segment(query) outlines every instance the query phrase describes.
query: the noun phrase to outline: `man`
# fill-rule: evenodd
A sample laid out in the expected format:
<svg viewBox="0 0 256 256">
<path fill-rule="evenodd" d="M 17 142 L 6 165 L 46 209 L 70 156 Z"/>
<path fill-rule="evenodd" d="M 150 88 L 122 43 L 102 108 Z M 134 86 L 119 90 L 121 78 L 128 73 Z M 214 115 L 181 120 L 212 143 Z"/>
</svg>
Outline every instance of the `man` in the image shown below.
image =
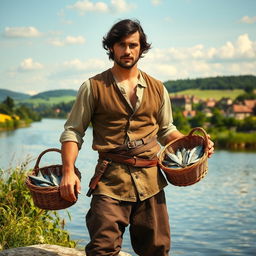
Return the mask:
<svg viewBox="0 0 256 256">
<path fill-rule="evenodd" d="M 165 202 L 165 197 L 163 189 L 167 184 L 166 180 L 156 164 L 156 156 L 159 151 L 159 146 L 156 139 L 163 145 L 184 135 L 178 131 L 173 124 L 171 107 L 168 94 L 162 83 L 138 69 L 137 62 L 150 48 L 143 30 L 138 21 L 122 20 L 113 26 L 103 40 L 103 46 L 114 63 L 112 68 L 91 78 L 82 85 L 69 117 L 65 125 L 65 130 L 60 139 L 62 143 L 63 177 L 61 184 L 61 196 L 69 201 L 76 201 L 76 195 L 80 190 L 80 182 L 74 173 L 74 164 L 83 141 L 82 137 L 91 121 L 93 128 L 93 149 L 99 151 L 99 159 L 96 169 L 96 173 L 90 184 L 92 195 L 91 208 L 85 217 L 91 240 L 86 247 L 86 252 L 88 256 L 118 255 L 121 248 L 123 232 L 129 224 L 131 240 L 134 251 L 140 256 L 167 256 L 170 249 L 170 236 L 168 215 Z M 213 144 L 210 140 L 209 157 L 213 152 Z"/>
</svg>

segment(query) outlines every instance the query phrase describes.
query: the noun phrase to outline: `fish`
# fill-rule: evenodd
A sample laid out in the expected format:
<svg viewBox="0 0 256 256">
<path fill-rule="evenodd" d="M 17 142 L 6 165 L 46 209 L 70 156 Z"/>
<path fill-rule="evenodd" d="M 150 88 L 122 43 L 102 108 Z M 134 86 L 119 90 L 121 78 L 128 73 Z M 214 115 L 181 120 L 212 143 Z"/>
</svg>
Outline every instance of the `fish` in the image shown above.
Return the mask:
<svg viewBox="0 0 256 256">
<path fill-rule="evenodd" d="M 177 154 L 170 153 L 166 153 L 166 155 L 171 161 L 176 163 L 180 166 L 182 166 L 182 162 L 180 160 L 176 155 Z"/>
<path fill-rule="evenodd" d="M 180 162 L 182 162 L 183 156 L 182 158 L 182 153 L 180 149 L 179 148 L 176 152 L 177 157 L 178 157 Z"/>
<path fill-rule="evenodd" d="M 203 156 L 204 152 L 204 150 L 203 145 L 199 145 L 191 149 L 187 149 L 183 147 L 176 150 L 175 154 L 168 151 L 166 151 L 165 158 L 165 159 L 163 162 L 163 163 L 166 167 L 173 168 L 180 168 L 188 166 L 197 162 Z"/>
<path fill-rule="evenodd" d="M 204 149 L 202 145 L 198 145 L 200 146 L 197 146 L 194 148 L 195 150 L 192 156 L 191 157 L 190 164 L 196 163 L 203 155 L 204 154 L 204 150 L 202 149 Z"/>
<path fill-rule="evenodd" d="M 61 177 L 57 175 L 55 175 L 52 171 L 48 171 L 50 172 L 50 177 L 49 175 L 50 179 L 55 186 L 59 186 L 61 181 Z"/>
<path fill-rule="evenodd" d="M 169 168 L 181 168 L 181 166 L 173 162 L 172 162 L 165 160 L 163 161 L 163 165 Z"/>
<path fill-rule="evenodd" d="M 191 162 L 191 160 L 196 150 L 196 147 L 195 147 L 191 149 L 190 152 L 187 162 L 187 164 L 188 166 Z"/>
<path fill-rule="evenodd" d="M 41 186 L 41 184 L 48 184 L 49 186 L 53 186 L 53 183 L 49 180 L 45 179 L 44 177 L 31 175 L 28 177 L 31 179 L 32 183 L 34 183 L 36 185 Z"/>
</svg>

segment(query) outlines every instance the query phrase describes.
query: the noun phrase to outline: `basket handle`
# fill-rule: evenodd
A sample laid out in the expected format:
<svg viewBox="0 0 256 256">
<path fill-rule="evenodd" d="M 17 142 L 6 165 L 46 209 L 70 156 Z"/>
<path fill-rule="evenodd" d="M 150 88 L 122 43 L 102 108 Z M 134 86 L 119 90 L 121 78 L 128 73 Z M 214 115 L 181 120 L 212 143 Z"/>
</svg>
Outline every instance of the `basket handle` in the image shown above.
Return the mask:
<svg viewBox="0 0 256 256">
<path fill-rule="evenodd" d="M 204 140 L 205 144 L 205 150 L 208 151 L 208 143 L 209 145 L 208 141 L 208 137 L 206 132 L 203 128 L 199 127 L 197 127 L 193 128 L 189 133 L 188 136 L 192 136 L 194 132 L 199 131 L 202 133 L 203 133 Z"/>
<path fill-rule="evenodd" d="M 39 168 L 39 164 L 42 157 L 42 156 L 48 152 L 52 152 L 52 151 L 61 153 L 61 150 L 57 148 L 50 148 L 46 150 L 45 150 L 42 152 L 40 154 L 37 159 L 34 169 L 36 171 L 36 175 L 37 173 Z"/>
</svg>

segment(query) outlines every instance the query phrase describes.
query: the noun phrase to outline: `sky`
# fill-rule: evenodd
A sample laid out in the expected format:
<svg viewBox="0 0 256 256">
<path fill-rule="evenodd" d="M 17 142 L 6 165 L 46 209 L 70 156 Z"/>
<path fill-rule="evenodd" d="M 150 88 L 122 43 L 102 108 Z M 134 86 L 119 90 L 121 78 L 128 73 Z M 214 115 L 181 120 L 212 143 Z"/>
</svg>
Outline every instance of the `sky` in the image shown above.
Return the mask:
<svg viewBox="0 0 256 256">
<path fill-rule="evenodd" d="M 0 0 L 0 88 L 31 94 L 31 95 L 48 90 L 65 89 L 73 89 L 78 90 L 81 84 L 90 77 L 110 68 L 113 64 L 102 47 L 102 40 L 113 24 L 122 19 L 135 19 L 139 20 L 147 36 L 148 42 L 152 44 L 152 48 L 138 63 L 139 68 L 162 81 L 181 79 L 233 75 L 256 75 L 256 0 L 250 0 L 91 0 Z"/>
</svg>

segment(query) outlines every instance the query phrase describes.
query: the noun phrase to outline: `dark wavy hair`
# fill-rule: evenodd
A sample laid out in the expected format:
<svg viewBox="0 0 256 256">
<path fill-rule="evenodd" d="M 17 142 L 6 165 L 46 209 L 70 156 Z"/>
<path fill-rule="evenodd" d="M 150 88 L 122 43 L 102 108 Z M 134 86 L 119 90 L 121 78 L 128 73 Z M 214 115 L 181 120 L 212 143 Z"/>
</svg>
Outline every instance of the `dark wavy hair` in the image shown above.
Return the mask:
<svg viewBox="0 0 256 256">
<path fill-rule="evenodd" d="M 151 44 L 147 43 L 147 37 L 142 28 L 139 21 L 137 20 L 136 20 L 125 19 L 120 21 L 113 25 L 109 32 L 107 34 L 103 39 L 102 43 L 103 47 L 107 52 L 109 59 L 115 60 L 114 59 L 114 54 L 111 50 L 111 49 L 115 43 L 119 42 L 122 38 L 132 34 L 138 31 L 140 36 L 140 46 L 141 48 L 140 57 L 144 57 L 141 55 L 144 54 L 151 48 Z"/>
</svg>

